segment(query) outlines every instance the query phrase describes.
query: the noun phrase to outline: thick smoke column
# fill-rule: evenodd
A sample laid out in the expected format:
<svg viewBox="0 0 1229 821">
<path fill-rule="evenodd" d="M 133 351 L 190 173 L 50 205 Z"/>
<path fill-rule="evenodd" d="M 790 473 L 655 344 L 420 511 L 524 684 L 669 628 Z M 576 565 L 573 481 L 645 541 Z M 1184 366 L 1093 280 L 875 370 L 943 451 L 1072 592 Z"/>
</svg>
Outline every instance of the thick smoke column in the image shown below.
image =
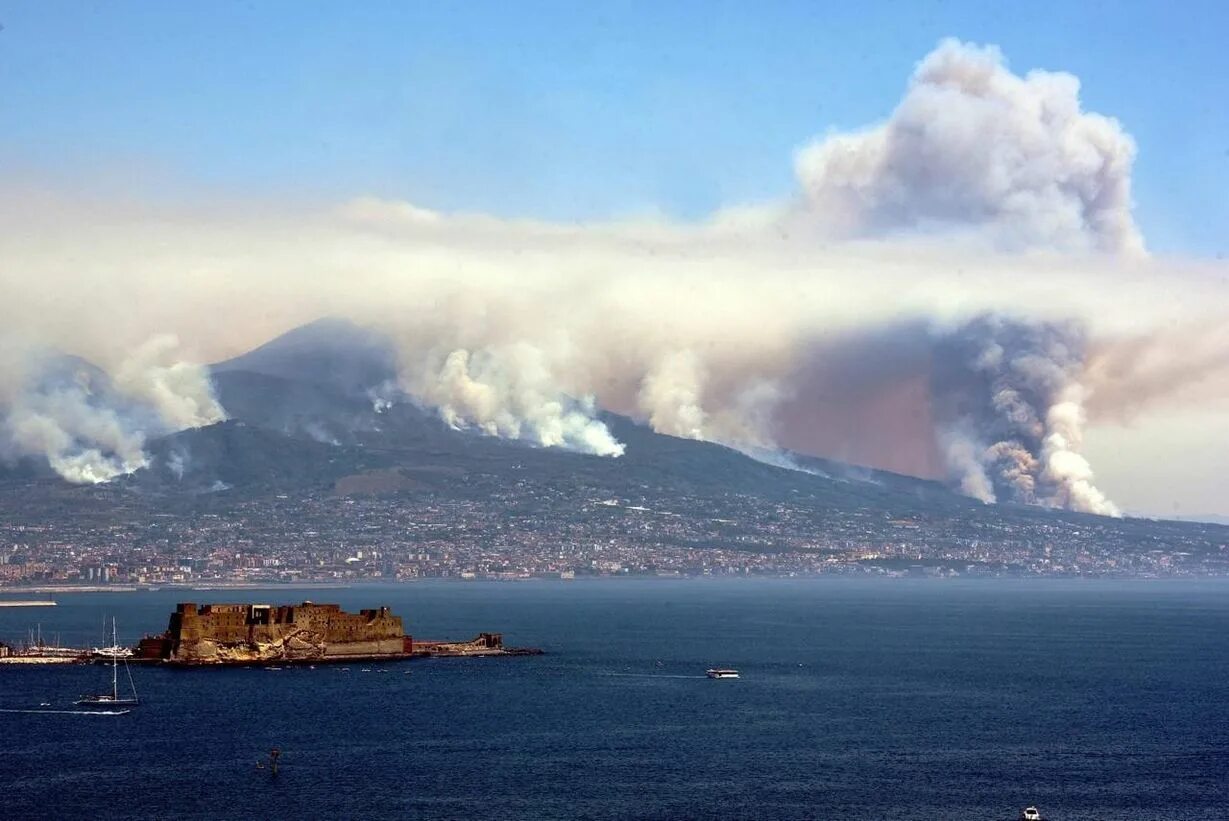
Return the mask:
<svg viewBox="0 0 1229 821">
<path fill-rule="evenodd" d="M 647 415 L 649 423 L 655 431 L 674 436 L 695 439 L 705 439 L 706 414 L 702 406 L 705 371 L 698 357 L 692 351 L 673 351 L 666 354 L 644 378 L 638 397 L 639 408 Z"/>
<path fill-rule="evenodd" d="M 934 453 L 929 471 L 919 464 L 910 472 L 947 477 L 955 490 L 987 502 L 1008 501 L 1111 515 L 1119 512 L 1094 485 L 1092 470 L 1081 452 L 1086 421 L 1088 350 L 1083 325 L 988 314 L 941 327 L 922 317 L 795 340 L 787 355 L 794 365 L 783 373 L 772 370 L 781 360 L 753 360 L 736 367 L 735 360 L 712 358 L 712 350 L 675 349 L 648 365 L 636 397 L 636 410 L 658 432 L 725 443 L 764 461 L 787 466 L 792 463 L 782 448 L 880 466 L 869 454 L 912 449 L 922 462 Z"/>
<path fill-rule="evenodd" d="M 1002 247 L 1138 253 L 1144 244 L 1131 215 L 1130 175 L 1135 145 L 1115 119 L 1081 111 L 1078 79 L 1070 74 L 1033 71 L 1022 77 L 1008 70 L 1000 50 L 947 40 L 918 65 L 904 98 L 884 124 L 865 131 L 824 137 L 800 152 L 797 162 L 804 217 L 822 234 L 857 237 L 912 233 L 973 233 Z"/>
<path fill-rule="evenodd" d="M 474 428 L 487 435 L 516 440 L 523 440 L 542 447 L 557 447 L 602 456 L 620 456 L 625 449 L 597 417 L 593 397 L 572 398 L 560 392 L 546 356 L 540 349 L 525 342 L 471 351 L 463 348 L 450 351 L 441 361 L 431 356 L 422 367 L 403 370 L 403 388 L 419 402 L 435 409 L 446 423 L 457 429 Z"/>
<path fill-rule="evenodd" d="M 0 343 L 0 458 L 40 454 L 75 481 L 95 481 L 142 464 L 146 438 L 222 418 L 201 368 L 174 362 L 167 341 L 151 342 L 120 364 L 151 332 L 171 327 L 214 360 L 226 360 L 294 327 L 331 315 L 381 330 L 396 350 L 373 374 L 347 373 L 346 383 L 379 410 L 408 396 L 459 429 L 610 457 L 623 451 L 595 408 L 631 416 L 664 433 L 733 445 L 768 461 L 789 462 L 781 449 L 930 478 L 946 478 L 971 496 L 1111 512 L 1081 454 L 1085 411 L 1098 426 L 1097 453 L 1107 446 L 1108 424 L 1132 420 L 1200 447 L 1224 439 L 1225 422 L 1204 418 L 1178 431 L 1162 413 L 1204 416 L 1229 406 L 1229 335 L 1225 332 L 1225 265 L 1127 256 L 1143 247 L 1130 212 L 1131 140 L 1112 119 L 1081 111 L 1076 79 L 1061 73 L 1012 74 L 996 49 L 946 42 L 922 60 L 895 111 L 867 130 L 821 138 L 797 155 L 799 189 L 761 207 L 734 208 L 699 223 L 649 219 L 569 224 L 427 210 L 414 204 L 366 198 L 322 208 L 274 207 L 262 202 L 151 204 L 120 198 L 102 203 L 72 192 L 8 190 L 0 194 L 0 304 L 6 330 L 99 359 L 115 380 L 40 377 L 42 365 L 13 376 L 11 347 Z M 1123 456 L 1143 487 L 1160 481 L 1133 451 Z M 973 316 L 1003 312 L 1018 319 L 959 324 Z M 332 429 L 303 426 L 322 441 L 334 441 Z M 1080 319 L 1083 330 L 1046 321 L 1061 316 Z M 1183 490 L 1215 484 L 1206 471 Z"/>
<path fill-rule="evenodd" d="M 54 471 L 67 481 L 75 483 L 99 483 L 143 467 L 148 463 L 143 450 L 145 434 L 125 418 L 124 414 L 99 399 L 87 375 L 75 384 L 47 385 L 23 394 L 5 410 L 0 426 L 4 442 L 2 450 L 7 456 L 42 455 Z"/>
<path fill-rule="evenodd" d="M 138 348 L 120 367 L 115 377 L 117 389 L 134 400 L 152 406 L 165 428 L 174 431 L 205 426 L 225 420 L 226 414 L 216 398 L 205 368 L 197 364 L 181 361 L 168 361 L 180 344 L 174 335 L 161 335 L 152 338 Z"/>
<path fill-rule="evenodd" d="M 1042 322 L 1028 323 L 987 315 L 940 336 L 936 345 L 932 389 L 938 423 L 937 435 L 953 479 L 964 493 L 989 502 L 1000 500 L 1057 507 L 1106 515 L 1119 515 L 1118 509 L 1092 484 L 1092 470 L 1080 451 L 1085 418 L 1086 389 L 1082 384 L 1086 342 L 1077 325 Z"/>
<path fill-rule="evenodd" d="M 83 360 L 42 352 L 24 351 L 20 370 L 6 370 L 4 390 L 0 398 L 0 458 L 10 462 L 26 457 L 41 457 L 65 480 L 79 484 L 104 482 L 148 465 L 144 447 L 147 438 L 220 421 L 226 416 L 214 396 L 205 369 L 188 363 L 168 360 L 177 344 L 173 337 L 155 337 L 119 365 L 115 379 Z"/>
</svg>

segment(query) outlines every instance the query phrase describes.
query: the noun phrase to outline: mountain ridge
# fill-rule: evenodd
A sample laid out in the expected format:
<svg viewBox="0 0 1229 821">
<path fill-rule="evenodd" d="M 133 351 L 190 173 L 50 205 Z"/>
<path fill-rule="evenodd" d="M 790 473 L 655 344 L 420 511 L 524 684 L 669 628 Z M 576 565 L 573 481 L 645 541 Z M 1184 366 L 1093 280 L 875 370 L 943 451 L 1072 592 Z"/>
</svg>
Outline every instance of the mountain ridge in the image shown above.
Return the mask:
<svg viewBox="0 0 1229 821">
<path fill-rule="evenodd" d="M 421 408 L 402 394 L 396 402 L 378 401 L 374 393 L 396 384 L 396 355 L 387 336 L 338 317 L 325 317 L 288 330 L 245 353 L 210 366 L 211 380 L 230 419 L 267 434 L 259 438 L 214 425 L 224 442 L 209 445 L 210 454 L 224 453 L 239 436 L 270 449 L 270 465 L 301 462 L 298 479 L 323 485 L 344 478 L 346 465 L 362 470 L 438 468 L 448 467 L 469 472 L 498 472 L 522 462 L 554 476 L 571 473 L 616 485 L 653 483 L 660 488 L 706 488 L 709 493 L 744 492 L 775 497 L 809 491 L 830 504 L 860 505 L 887 502 L 909 511 L 920 507 L 1014 517 L 1061 516 L 1081 518 L 1092 515 L 1016 504 L 987 505 L 957 493 L 937 481 L 842 462 L 819 456 L 784 451 L 753 455 L 722 444 L 659 434 L 633 419 L 605 410 L 598 415 L 627 450 L 621 458 L 599 457 L 452 429 L 432 410 Z M 149 473 L 158 473 L 157 463 L 179 448 L 209 441 L 211 427 L 152 440 L 152 467 L 138 471 L 137 485 L 150 486 Z M 246 459 L 246 470 L 223 471 L 188 484 L 190 488 L 221 483 L 234 487 L 279 484 L 259 474 L 260 458 Z M 288 443 L 267 437 L 278 435 L 304 444 L 315 460 L 288 459 Z M 622 472 L 627 481 L 614 481 Z"/>
</svg>

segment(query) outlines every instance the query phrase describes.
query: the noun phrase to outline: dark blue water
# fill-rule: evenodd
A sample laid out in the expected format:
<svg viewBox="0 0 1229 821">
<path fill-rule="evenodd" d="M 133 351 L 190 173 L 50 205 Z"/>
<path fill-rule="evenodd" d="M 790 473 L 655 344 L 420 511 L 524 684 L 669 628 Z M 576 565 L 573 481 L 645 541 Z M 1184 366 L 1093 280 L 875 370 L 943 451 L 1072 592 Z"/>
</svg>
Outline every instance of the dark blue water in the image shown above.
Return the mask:
<svg viewBox="0 0 1229 821">
<path fill-rule="evenodd" d="M 544 647 L 546 657 L 422 661 L 337 669 L 134 671 L 145 703 L 125 717 L 0 714 L 0 815 L 10 818 L 370 818 L 671 818 L 1014 819 L 1025 804 L 1038 803 L 1049 819 L 1223 819 L 1229 816 L 1229 585 L 1213 582 L 1003 582 L 768 580 L 416 585 L 305 591 L 63 595 L 56 609 L 0 609 L 0 636 L 16 640 L 36 621 L 68 643 L 97 643 L 103 614 L 118 616 L 122 639 L 162 629 L 176 600 L 336 601 L 349 608 L 389 603 L 420 637 L 466 637 L 483 629 L 502 630 L 510 642 Z M 0 706 L 65 705 L 102 682 L 99 668 L 0 668 Z M 738 681 L 708 681 L 702 671 L 713 665 L 737 666 L 744 676 Z M 275 745 L 283 751 L 277 778 L 254 764 Z"/>
</svg>

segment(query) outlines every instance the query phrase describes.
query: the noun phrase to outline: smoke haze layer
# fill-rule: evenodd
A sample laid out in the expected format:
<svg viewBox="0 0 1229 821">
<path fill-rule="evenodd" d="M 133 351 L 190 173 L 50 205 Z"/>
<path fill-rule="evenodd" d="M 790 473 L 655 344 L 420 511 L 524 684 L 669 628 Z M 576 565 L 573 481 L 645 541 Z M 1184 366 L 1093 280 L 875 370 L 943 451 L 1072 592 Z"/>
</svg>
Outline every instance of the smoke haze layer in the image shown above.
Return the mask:
<svg viewBox="0 0 1229 821">
<path fill-rule="evenodd" d="M 368 387 L 374 402 L 415 401 L 460 430 L 616 459 L 624 449 L 600 418 L 599 408 L 628 414 L 669 435 L 727 443 L 763 457 L 782 448 L 935 478 L 977 498 L 1112 513 L 1117 509 L 1096 486 L 1084 447 L 1090 424 L 1164 424 L 1164 413 L 1196 401 L 1204 408 L 1229 407 L 1229 351 L 1223 335 L 1226 265 L 1148 258 L 1130 213 L 1131 140 L 1115 121 L 1082 111 L 1074 77 L 1036 72 L 1017 77 L 995 50 L 948 42 L 922 61 L 890 118 L 867 131 L 821 138 L 799 152 L 799 190 L 781 203 L 727 210 L 698 225 L 646 220 L 574 225 L 435 212 L 415 204 L 371 197 L 290 207 L 235 199 L 175 207 L 12 186 L 0 198 L 0 300 L 10 334 L 95 362 L 111 379 L 47 380 L 40 360 L 8 345 L 0 363 L 5 457 L 40 455 L 73 481 L 101 481 L 141 465 L 149 438 L 224 418 L 199 362 L 224 360 L 321 315 L 342 317 L 381 331 L 395 346 L 396 379 Z M 181 352 L 162 336 L 168 331 L 185 343 Z"/>
</svg>

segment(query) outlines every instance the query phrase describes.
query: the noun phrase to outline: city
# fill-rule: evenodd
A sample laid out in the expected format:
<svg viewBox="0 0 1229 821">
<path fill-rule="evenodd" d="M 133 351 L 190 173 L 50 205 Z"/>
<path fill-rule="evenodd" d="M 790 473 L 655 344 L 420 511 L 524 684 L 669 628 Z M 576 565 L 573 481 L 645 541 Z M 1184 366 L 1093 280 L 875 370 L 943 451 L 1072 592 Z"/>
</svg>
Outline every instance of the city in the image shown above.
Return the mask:
<svg viewBox="0 0 1229 821">
<path fill-rule="evenodd" d="M 122 586 L 352 582 L 365 580 L 581 578 L 586 577 L 792 575 L 821 574 L 1099 576 L 1177 577 L 1229 574 L 1229 530 L 1213 525 L 1149 523 L 1145 529 L 1129 520 L 1087 516 L 1076 520 L 1030 511 L 971 506 L 962 513 L 895 512 L 876 507 L 819 507 L 804 500 L 793 503 L 744 494 L 610 498 L 598 487 L 522 480 L 463 498 L 441 493 L 382 495 L 307 492 L 227 499 L 224 492 L 173 504 L 105 486 L 60 490 L 74 498 L 72 515 L 59 514 L 53 506 L 22 503 L 23 489 L 4 494 L 0 512 L 0 583 L 3 587 Z"/>
</svg>

